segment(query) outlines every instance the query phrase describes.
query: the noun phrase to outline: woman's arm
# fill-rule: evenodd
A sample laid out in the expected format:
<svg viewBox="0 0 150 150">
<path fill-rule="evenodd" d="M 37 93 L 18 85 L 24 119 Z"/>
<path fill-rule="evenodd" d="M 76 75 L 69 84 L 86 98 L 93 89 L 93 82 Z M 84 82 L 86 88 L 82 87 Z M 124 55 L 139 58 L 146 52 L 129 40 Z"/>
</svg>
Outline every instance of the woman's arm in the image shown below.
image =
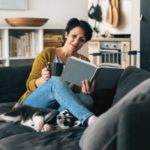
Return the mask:
<svg viewBox="0 0 150 150">
<path fill-rule="evenodd" d="M 26 86 L 29 91 L 33 91 L 39 86 L 46 82 L 50 76 L 50 73 L 47 67 L 46 67 L 49 61 L 50 62 L 51 62 L 55 53 L 55 49 L 53 48 L 47 48 L 43 50 L 41 51 L 43 52 L 39 53 L 39 54 L 35 59 L 33 63 L 31 71 L 26 83 Z"/>
</svg>

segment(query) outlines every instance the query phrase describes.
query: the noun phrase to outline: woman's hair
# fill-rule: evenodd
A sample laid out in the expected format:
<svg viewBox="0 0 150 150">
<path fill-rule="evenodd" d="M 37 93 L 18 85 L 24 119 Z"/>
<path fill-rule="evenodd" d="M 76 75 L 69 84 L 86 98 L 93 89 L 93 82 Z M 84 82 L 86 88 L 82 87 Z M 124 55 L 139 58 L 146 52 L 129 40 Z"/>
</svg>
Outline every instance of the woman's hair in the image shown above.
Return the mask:
<svg viewBox="0 0 150 150">
<path fill-rule="evenodd" d="M 77 27 L 81 27 L 83 30 L 85 35 L 86 41 L 86 42 L 90 40 L 92 36 L 92 31 L 93 33 L 91 26 L 90 26 L 88 22 L 87 24 L 87 22 L 83 20 L 78 20 L 77 18 L 73 18 L 69 20 L 66 26 L 65 30 L 68 34 L 73 28 Z"/>
</svg>

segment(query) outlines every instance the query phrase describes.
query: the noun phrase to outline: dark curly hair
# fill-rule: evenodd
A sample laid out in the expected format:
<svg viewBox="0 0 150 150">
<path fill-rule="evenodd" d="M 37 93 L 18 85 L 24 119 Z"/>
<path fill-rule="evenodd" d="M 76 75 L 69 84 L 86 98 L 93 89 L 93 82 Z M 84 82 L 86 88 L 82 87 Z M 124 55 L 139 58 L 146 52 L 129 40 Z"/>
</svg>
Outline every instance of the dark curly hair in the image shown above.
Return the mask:
<svg viewBox="0 0 150 150">
<path fill-rule="evenodd" d="M 80 20 L 76 18 L 73 18 L 69 20 L 66 26 L 65 30 L 68 34 L 73 28 L 77 27 L 81 27 L 83 30 L 85 35 L 86 41 L 86 42 L 90 40 L 92 36 L 92 32 L 93 32 L 91 27 L 88 22 L 84 21 L 85 20 Z"/>
</svg>

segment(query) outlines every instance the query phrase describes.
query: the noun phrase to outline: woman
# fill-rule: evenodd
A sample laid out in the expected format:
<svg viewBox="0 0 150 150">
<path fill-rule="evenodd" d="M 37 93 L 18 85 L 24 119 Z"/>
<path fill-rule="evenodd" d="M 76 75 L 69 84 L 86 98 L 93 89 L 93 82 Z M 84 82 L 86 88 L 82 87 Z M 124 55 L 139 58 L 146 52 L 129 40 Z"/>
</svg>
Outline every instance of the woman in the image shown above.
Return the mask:
<svg viewBox="0 0 150 150">
<path fill-rule="evenodd" d="M 53 108 L 57 109 L 59 106 L 59 110 L 66 109 L 70 112 L 77 118 L 78 118 L 81 123 L 85 123 L 90 124 L 96 118 L 90 110 L 92 107 L 92 103 L 93 103 L 92 99 L 88 93 L 91 93 L 94 89 L 94 84 L 90 87 L 87 80 L 82 81 L 82 86 L 81 88 L 70 85 L 68 85 L 62 81 L 60 77 L 51 76 L 50 70 L 46 67 L 49 62 L 61 62 L 66 65 L 67 60 L 72 56 L 73 56 L 89 61 L 86 57 L 78 53 L 80 49 L 85 43 L 91 39 L 92 35 L 92 30 L 90 26 L 86 21 L 80 20 L 73 18 L 68 21 L 65 31 L 65 36 L 66 40 L 65 41 L 64 46 L 56 48 L 46 48 L 38 55 L 34 61 L 31 72 L 28 79 L 26 84 L 27 90 L 22 96 L 19 100 L 17 104 L 29 105 L 33 107 L 48 108 Z M 82 94 L 77 95 L 73 93 L 79 91 L 79 89 Z"/>
</svg>

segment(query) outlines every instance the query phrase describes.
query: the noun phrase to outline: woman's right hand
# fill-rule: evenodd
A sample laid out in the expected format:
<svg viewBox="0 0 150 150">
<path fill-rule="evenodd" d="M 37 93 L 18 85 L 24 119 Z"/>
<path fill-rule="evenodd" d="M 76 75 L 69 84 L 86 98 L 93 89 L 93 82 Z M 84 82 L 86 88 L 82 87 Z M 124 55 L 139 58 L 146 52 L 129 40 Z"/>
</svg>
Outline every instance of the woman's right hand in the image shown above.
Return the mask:
<svg viewBox="0 0 150 150">
<path fill-rule="evenodd" d="M 50 63 L 48 63 L 46 67 L 42 69 L 41 73 L 41 77 L 37 79 L 35 83 L 37 87 L 38 87 L 44 83 L 49 79 L 50 79 L 51 76 L 50 71 Z"/>
<path fill-rule="evenodd" d="M 46 81 L 51 77 L 50 70 L 50 65 L 49 64 L 44 68 L 43 68 L 41 72 L 41 77 L 44 78 L 42 79 Z"/>
</svg>

